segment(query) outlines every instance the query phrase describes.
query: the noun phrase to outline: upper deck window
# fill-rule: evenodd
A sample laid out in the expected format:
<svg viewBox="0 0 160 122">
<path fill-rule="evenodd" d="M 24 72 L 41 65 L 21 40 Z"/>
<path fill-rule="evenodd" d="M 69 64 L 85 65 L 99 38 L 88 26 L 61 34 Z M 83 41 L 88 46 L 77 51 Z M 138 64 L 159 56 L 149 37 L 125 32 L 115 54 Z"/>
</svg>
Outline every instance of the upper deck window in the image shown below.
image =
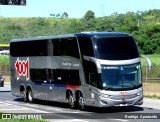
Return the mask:
<svg viewBox="0 0 160 122">
<path fill-rule="evenodd" d="M 95 48 L 95 54 L 96 58 L 100 59 L 111 60 L 124 60 L 133 59 L 139 57 L 139 56 L 138 52 L 137 47 L 133 38 L 129 36 L 127 37 L 101 37 L 97 38 L 94 42 L 95 42 L 94 50 Z"/>
<path fill-rule="evenodd" d="M 72 37 L 74 38 L 61 38 L 53 39 L 35 40 L 26 41 L 14 42 L 10 43 L 10 48 L 11 56 L 17 57 L 34 56 L 69 56 L 77 58 L 81 57 L 79 55 L 79 53 L 78 46 L 76 38 Z"/>
<path fill-rule="evenodd" d="M 76 38 L 61 38 L 63 39 L 59 39 L 58 47 L 56 47 L 58 51 L 57 54 L 54 55 L 65 56 L 71 56 L 77 58 L 81 57 L 79 55 L 79 53 L 78 46 Z"/>
<path fill-rule="evenodd" d="M 48 54 L 47 45 L 48 47 L 47 41 L 45 40 L 39 40 L 37 41 L 26 41 L 18 42 L 10 43 L 10 50 L 11 56 L 16 56 L 14 57 L 23 56 L 21 57 L 30 56 L 47 56 Z"/>
<path fill-rule="evenodd" d="M 78 37 L 79 44 L 81 53 L 81 55 L 89 56 L 93 56 L 94 54 L 93 46 L 92 41 L 90 38 L 84 37 Z"/>
</svg>

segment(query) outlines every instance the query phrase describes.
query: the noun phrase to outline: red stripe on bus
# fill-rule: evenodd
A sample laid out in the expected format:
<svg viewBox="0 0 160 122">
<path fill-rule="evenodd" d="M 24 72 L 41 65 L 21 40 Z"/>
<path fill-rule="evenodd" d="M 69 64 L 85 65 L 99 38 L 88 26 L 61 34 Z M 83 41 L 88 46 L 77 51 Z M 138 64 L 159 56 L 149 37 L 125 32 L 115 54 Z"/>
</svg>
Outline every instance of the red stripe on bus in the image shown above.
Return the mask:
<svg viewBox="0 0 160 122">
<path fill-rule="evenodd" d="M 67 88 L 79 88 L 81 86 L 71 85 L 66 85 Z"/>
</svg>

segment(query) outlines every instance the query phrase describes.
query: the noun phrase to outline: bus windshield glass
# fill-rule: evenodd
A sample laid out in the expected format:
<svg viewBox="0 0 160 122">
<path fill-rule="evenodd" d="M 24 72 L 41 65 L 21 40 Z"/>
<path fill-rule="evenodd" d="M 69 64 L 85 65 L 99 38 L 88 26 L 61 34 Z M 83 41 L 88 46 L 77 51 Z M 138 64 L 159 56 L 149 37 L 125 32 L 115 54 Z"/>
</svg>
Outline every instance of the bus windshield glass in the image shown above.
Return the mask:
<svg viewBox="0 0 160 122">
<path fill-rule="evenodd" d="M 109 66 L 103 65 L 101 66 L 102 74 L 101 73 L 102 85 L 103 89 L 108 90 L 130 90 L 141 87 L 142 86 L 141 79 L 141 71 L 140 64 L 133 64 L 135 65 L 119 66 Z"/>
<path fill-rule="evenodd" d="M 95 54 L 96 58 L 106 60 L 126 60 L 133 59 L 139 57 L 138 51 L 134 40 L 131 36 L 127 36 L 125 37 L 101 37 L 97 38 L 94 42 L 95 42 L 94 44 Z"/>
</svg>

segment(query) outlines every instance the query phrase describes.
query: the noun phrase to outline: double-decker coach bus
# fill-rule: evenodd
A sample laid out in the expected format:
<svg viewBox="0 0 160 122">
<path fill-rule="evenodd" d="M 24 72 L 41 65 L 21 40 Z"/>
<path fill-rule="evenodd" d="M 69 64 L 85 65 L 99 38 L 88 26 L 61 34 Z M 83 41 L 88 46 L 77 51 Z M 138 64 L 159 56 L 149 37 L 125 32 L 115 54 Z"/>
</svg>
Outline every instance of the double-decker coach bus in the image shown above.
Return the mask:
<svg viewBox="0 0 160 122">
<path fill-rule="evenodd" d="M 14 39 L 10 41 L 10 56 L 11 82 L 11 90 L 13 95 L 23 97 L 25 101 L 33 102 L 34 99 L 63 102 L 68 103 L 71 109 L 77 107 L 80 109 L 84 109 L 85 106 L 108 107 L 113 106 L 117 106 L 140 105 L 143 103 L 143 92 L 141 76 L 141 69 L 140 58 L 134 38 L 129 34 L 125 33 L 109 32 L 92 32 L 88 33 L 80 33 L 63 35 L 51 36 L 28 38 L 18 39 Z"/>
</svg>

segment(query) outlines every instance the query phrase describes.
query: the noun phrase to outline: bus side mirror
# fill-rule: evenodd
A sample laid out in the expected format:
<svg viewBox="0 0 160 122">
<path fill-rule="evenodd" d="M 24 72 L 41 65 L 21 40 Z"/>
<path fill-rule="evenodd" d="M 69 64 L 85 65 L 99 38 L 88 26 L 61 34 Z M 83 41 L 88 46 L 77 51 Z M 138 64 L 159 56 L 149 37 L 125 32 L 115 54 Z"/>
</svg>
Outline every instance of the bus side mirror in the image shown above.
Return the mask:
<svg viewBox="0 0 160 122">
<path fill-rule="evenodd" d="M 140 56 L 140 57 L 146 60 L 148 64 L 148 70 L 151 71 L 152 69 L 152 64 L 151 60 L 147 57 L 143 55 Z"/>
</svg>

